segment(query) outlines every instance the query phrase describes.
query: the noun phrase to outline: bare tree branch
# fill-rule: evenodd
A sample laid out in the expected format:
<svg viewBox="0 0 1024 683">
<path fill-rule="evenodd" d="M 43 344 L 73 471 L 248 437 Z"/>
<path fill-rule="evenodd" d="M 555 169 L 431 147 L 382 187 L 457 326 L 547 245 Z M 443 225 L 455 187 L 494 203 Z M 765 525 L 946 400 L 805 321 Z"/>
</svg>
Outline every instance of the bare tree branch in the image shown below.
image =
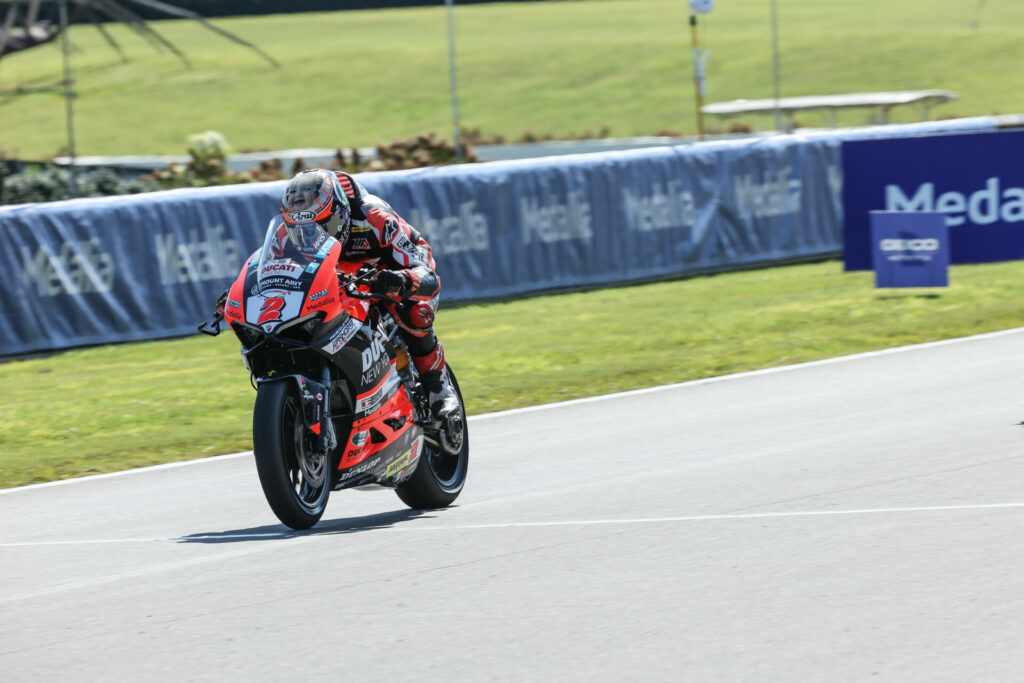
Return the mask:
<svg viewBox="0 0 1024 683">
<path fill-rule="evenodd" d="M 153 29 L 142 19 L 113 0 L 74 0 L 80 4 L 89 4 L 127 25 L 154 44 L 165 47 L 181 60 L 188 68 L 192 66 L 186 55 L 158 32 Z"/>
<path fill-rule="evenodd" d="M 120 56 L 123 62 L 127 62 L 128 60 L 120 45 L 105 28 L 101 19 L 91 7 L 87 7 L 86 10 L 87 15 L 98 31 L 106 41 Z"/>
<path fill-rule="evenodd" d="M 214 25 L 204 17 L 194 12 L 165 3 L 158 0 L 125 0 L 130 2 L 163 12 L 170 15 L 194 20 L 202 24 L 209 29 L 227 38 L 252 50 L 264 58 L 276 68 L 280 68 L 280 63 L 257 46 L 229 32 Z"/>
<path fill-rule="evenodd" d="M 130 3 L 158 11 L 170 16 L 191 19 L 222 36 L 253 51 L 276 68 L 280 67 L 280 63 L 256 45 L 232 33 L 213 24 L 200 14 L 159 0 L 68 0 L 75 8 L 75 15 L 80 16 L 85 12 L 107 41 L 124 57 L 124 53 L 106 30 L 102 28 L 99 17 L 89 10 L 95 10 L 126 25 L 159 49 L 166 48 L 188 66 L 192 66 L 186 55 L 136 14 L 126 7 L 124 3 Z M 8 5 L 7 18 L 4 27 L 0 32 L 0 58 L 7 51 L 11 52 L 48 42 L 59 34 L 50 32 L 48 21 L 36 22 L 41 7 L 56 4 L 54 0 L 5 0 L 0 6 Z M 27 5 L 24 38 L 13 39 L 13 24 L 17 19 L 18 5 Z M 49 34 L 41 38 L 43 30 Z"/>
</svg>

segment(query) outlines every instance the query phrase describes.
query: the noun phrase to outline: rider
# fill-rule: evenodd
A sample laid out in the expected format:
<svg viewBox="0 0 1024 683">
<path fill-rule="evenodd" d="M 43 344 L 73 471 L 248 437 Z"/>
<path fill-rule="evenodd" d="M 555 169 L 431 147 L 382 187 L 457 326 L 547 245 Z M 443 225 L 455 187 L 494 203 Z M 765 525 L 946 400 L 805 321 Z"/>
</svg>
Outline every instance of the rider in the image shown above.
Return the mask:
<svg viewBox="0 0 1024 683">
<path fill-rule="evenodd" d="M 393 307 L 401 333 L 422 381 L 428 390 L 431 412 L 436 419 L 442 420 L 458 410 L 458 399 L 447 373 L 443 348 L 432 328 L 439 297 L 440 284 L 430 246 L 418 231 L 401 218 L 387 202 L 370 193 L 348 173 L 310 168 L 295 175 L 284 190 L 281 207 L 282 218 L 290 224 L 315 222 L 342 244 L 342 259 L 366 262 L 379 268 L 371 283 L 371 292 L 385 296 L 395 303 Z"/>
</svg>

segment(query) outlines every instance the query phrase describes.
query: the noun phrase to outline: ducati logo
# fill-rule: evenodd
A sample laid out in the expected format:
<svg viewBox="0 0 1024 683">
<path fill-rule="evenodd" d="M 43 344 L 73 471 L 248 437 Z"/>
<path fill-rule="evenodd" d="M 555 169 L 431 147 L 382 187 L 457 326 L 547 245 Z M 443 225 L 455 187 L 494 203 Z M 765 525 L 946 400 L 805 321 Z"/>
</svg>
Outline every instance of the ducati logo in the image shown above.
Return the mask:
<svg viewBox="0 0 1024 683">
<path fill-rule="evenodd" d="M 386 352 L 378 337 L 374 336 L 370 346 L 366 349 L 362 351 L 362 371 L 366 373 Z"/>
</svg>

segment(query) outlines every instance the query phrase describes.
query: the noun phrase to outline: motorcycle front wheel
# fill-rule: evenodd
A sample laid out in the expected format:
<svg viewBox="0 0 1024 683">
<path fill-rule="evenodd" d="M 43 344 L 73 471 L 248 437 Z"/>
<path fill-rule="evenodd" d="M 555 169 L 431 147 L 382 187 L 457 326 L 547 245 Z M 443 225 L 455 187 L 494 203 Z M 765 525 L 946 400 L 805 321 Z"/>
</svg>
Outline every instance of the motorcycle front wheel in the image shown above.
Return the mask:
<svg viewBox="0 0 1024 683">
<path fill-rule="evenodd" d="M 296 384 L 289 379 L 262 383 L 258 387 L 253 416 L 253 438 L 255 459 L 261 485 L 268 503 L 279 520 L 292 529 L 300 530 L 312 527 L 323 515 L 331 489 L 331 470 L 328 457 L 313 453 L 308 443 Z"/>
<path fill-rule="evenodd" d="M 397 486 L 396 493 L 405 504 L 414 509 L 434 509 L 446 507 L 456 499 L 464 486 L 468 470 L 469 446 L 468 426 L 466 420 L 463 398 L 456 378 L 449 365 L 447 368 L 452 384 L 458 395 L 460 408 L 458 418 L 461 422 L 461 441 L 457 454 L 450 453 L 440 446 L 440 438 L 431 434 L 424 444 L 419 463 L 410 478 Z"/>
</svg>

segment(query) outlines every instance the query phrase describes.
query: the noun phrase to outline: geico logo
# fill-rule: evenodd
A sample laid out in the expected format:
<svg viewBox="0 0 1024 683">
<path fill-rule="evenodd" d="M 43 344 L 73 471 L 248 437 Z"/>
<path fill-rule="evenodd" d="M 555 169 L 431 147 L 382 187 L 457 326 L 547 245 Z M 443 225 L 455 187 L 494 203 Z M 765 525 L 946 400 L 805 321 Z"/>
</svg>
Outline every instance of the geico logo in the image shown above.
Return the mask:
<svg viewBox="0 0 1024 683">
<path fill-rule="evenodd" d="M 939 248 L 939 240 L 931 238 L 924 239 L 885 239 L 880 241 L 880 249 L 883 251 L 937 251 Z"/>
</svg>

